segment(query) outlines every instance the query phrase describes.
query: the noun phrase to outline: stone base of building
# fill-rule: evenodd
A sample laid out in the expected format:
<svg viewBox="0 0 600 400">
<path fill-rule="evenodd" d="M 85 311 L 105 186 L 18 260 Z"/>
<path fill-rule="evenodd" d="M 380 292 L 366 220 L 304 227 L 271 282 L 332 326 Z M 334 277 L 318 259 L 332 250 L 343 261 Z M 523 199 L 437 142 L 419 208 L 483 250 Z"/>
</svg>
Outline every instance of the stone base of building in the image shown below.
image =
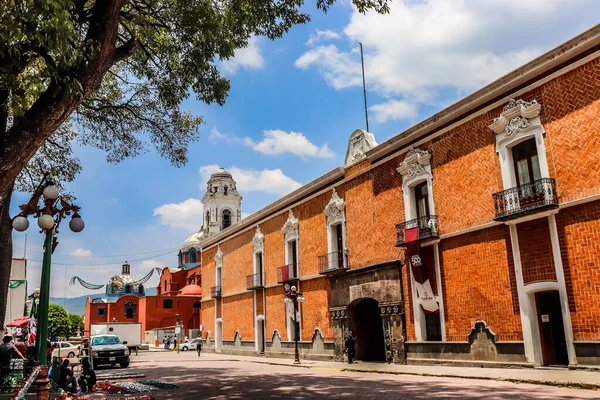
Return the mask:
<svg viewBox="0 0 600 400">
<path fill-rule="evenodd" d="M 590 366 L 600 367 L 600 341 L 580 341 L 578 342 L 574 342 L 575 351 L 577 359 L 577 367 L 581 367 Z"/>
</svg>

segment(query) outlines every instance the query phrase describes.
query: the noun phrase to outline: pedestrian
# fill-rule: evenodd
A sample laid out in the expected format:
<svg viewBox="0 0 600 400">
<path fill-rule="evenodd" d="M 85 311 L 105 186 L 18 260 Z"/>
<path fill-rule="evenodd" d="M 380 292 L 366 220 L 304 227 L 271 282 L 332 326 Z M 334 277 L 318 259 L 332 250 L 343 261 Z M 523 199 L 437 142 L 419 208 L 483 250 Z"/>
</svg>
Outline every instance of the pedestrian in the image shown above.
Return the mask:
<svg viewBox="0 0 600 400">
<path fill-rule="evenodd" d="M 5 378 L 7 377 L 10 371 L 11 365 L 11 360 L 17 356 L 24 360 L 26 359 L 19 351 L 15 345 L 11 342 L 13 338 L 10 334 L 3 337 L 3 343 L 0 347 L 0 386 L 4 385 Z"/>
<path fill-rule="evenodd" d="M 78 383 L 80 388 L 83 393 L 90 392 L 94 392 L 96 389 L 96 376 L 95 372 L 92 368 L 88 359 L 87 358 L 82 360 L 82 364 L 83 370 L 79 378 Z"/>
<path fill-rule="evenodd" d="M 197 344 L 196 348 L 198 357 L 200 357 L 202 349 L 202 338 L 200 337 L 196 339 L 196 344 Z"/>
<path fill-rule="evenodd" d="M 355 339 L 353 336 L 353 332 L 349 331 L 345 341 L 345 352 L 347 353 L 348 357 L 348 363 L 351 364 L 353 363 L 353 359 L 355 355 Z"/>
<path fill-rule="evenodd" d="M 163 343 L 163 347 L 166 351 L 167 348 L 167 344 L 166 346 L 167 340 L 166 338 L 163 338 L 162 343 Z"/>
<path fill-rule="evenodd" d="M 169 350 L 170 348 L 171 340 L 171 336 L 168 336 L 166 345 L 166 349 Z"/>
<path fill-rule="evenodd" d="M 59 387 L 67 392 L 72 393 L 76 393 L 77 389 L 77 384 L 76 379 L 71 369 L 68 368 L 69 364 L 69 359 L 65 359 L 62 364 L 60 368 Z"/>
</svg>

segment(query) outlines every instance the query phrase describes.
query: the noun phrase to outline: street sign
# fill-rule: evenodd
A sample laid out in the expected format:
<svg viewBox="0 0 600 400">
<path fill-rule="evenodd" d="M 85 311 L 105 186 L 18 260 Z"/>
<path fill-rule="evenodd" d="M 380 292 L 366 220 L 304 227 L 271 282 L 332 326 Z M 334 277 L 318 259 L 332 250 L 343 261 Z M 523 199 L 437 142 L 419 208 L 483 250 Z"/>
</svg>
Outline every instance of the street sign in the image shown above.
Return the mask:
<svg viewBox="0 0 600 400">
<path fill-rule="evenodd" d="M 175 330 L 175 334 L 178 334 L 176 335 L 180 334 L 181 330 L 181 329 L 180 327 L 176 327 Z"/>
</svg>

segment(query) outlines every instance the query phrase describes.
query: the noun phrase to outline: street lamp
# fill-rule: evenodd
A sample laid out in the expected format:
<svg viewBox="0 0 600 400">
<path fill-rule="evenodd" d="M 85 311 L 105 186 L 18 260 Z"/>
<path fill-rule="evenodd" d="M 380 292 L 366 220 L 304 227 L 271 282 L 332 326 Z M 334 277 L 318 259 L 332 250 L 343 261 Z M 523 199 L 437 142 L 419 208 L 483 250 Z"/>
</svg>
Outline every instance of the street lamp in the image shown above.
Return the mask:
<svg viewBox="0 0 600 400">
<path fill-rule="evenodd" d="M 44 253 L 42 266 L 41 289 L 36 289 L 35 297 L 37 324 L 37 335 L 36 339 L 37 359 L 41 365 L 47 365 L 46 353 L 47 349 L 48 324 L 48 314 L 51 268 L 51 255 L 57 243 L 53 236 L 58 232 L 59 223 L 67 216 L 73 214 L 69 225 L 72 231 L 77 232 L 82 231 L 85 225 L 79 213 L 80 207 L 71 204 L 61 197 L 58 188 L 44 176 L 40 184 L 33 194 L 28 203 L 18 206 L 22 210 L 12 221 L 13 228 L 21 233 L 29 227 L 28 215 L 32 215 L 38 219 L 38 225 L 45 234 Z M 40 200 L 42 200 L 42 205 L 40 208 Z"/>
<path fill-rule="evenodd" d="M 290 286 L 286 284 L 284 287 L 285 293 L 285 297 L 284 301 L 288 303 L 293 303 L 294 311 L 294 330 L 295 352 L 295 364 L 300 364 L 299 349 L 298 350 L 299 330 L 299 323 L 297 320 L 297 316 L 298 302 L 303 302 L 305 299 L 302 293 L 297 291 L 296 286 Z"/>
</svg>

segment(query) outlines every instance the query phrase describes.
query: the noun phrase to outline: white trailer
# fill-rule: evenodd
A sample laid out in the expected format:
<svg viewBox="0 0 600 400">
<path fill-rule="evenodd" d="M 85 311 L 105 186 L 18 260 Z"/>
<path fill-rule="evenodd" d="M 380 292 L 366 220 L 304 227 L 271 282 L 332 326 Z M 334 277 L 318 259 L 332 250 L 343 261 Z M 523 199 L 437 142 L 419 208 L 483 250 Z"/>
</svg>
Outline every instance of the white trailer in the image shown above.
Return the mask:
<svg viewBox="0 0 600 400">
<path fill-rule="evenodd" d="M 120 338 L 121 342 L 127 342 L 126 345 L 131 348 L 141 345 L 141 322 L 111 322 L 113 323 L 97 324 L 92 324 L 90 330 L 90 336 L 99 335 L 109 335 L 111 334 L 116 335 Z"/>
</svg>

